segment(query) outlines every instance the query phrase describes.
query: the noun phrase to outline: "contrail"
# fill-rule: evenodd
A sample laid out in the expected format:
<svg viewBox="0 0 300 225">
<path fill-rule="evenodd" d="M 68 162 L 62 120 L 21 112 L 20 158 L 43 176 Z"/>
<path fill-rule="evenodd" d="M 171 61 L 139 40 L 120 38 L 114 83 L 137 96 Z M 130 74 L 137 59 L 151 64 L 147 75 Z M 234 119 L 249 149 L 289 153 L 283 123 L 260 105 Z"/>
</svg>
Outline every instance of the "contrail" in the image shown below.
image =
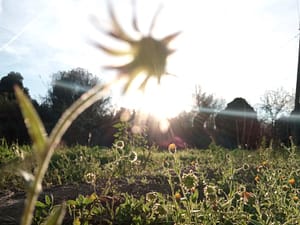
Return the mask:
<svg viewBox="0 0 300 225">
<path fill-rule="evenodd" d="M 35 22 L 40 15 L 39 13 L 36 17 L 35 17 L 24 26 L 17 34 L 13 36 L 10 40 L 0 47 L 0 52 L 2 51 L 19 38 L 30 26 L 33 22 Z"/>
</svg>

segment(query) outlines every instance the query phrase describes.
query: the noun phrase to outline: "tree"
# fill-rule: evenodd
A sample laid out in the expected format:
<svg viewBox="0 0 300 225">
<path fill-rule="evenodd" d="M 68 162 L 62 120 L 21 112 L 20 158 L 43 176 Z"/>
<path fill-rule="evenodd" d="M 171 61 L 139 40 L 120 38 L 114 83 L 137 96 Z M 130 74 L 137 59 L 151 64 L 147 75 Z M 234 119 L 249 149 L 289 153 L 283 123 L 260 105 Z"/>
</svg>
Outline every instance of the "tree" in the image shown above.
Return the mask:
<svg viewBox="0 0 300 225">
<path fill-rule="evenodd" d="M 194 110 L 193 124 L 192 129 L 192 139 L 194 143 L 195 147 L 204 148 L 208 146 L 212 141 L 214 141 L 215 119 L 217 112 L 224 108 L 225 104 L 225 100 L 221 99 L 216 99 L 212 94 L 208 94 L 202 90 L 201 86 L 196 86 L 194 96 L 195 101 Z"/>
<path fill-rule="evenodd" d="M 29 90 L 23 86 L 23 78 L 21 74 L 17 72 L 11 72 L 6 76 L 2 77 L 0 81 L 0 95 L 4 97 L 9 100 L 15 99 L 14 88 L 15 85 L 18 85 L 24 92 L 26 94 L 29 96 Z"/>
<path fill-rule="evenodd" d="M 228 103 L 227 107 L 223 110 L 218 113 L 215 119 L 218 134 L 217 139 L 217 143 L 225 147 L 230 148 L 236 148 L 238 147 L 254 149 L 256 148 L 259 140 L 259 135 L 260 125 L 257 119 L 257 114 L 253 108 L 249 105 L 245 99 L 241 98 L 235 98 L 232 102 Z"/>
<path fill-rule="evenodd" d="M 200 148 L 207 148 L 212 141 L 214 141 L 214 118 L 216 114 L 219 110 L 223 108 L 224 104 L 224 100 L 220 99 L 216 99 L 212 94 L 208 94 L 202 90 L 202 89 L 199 85 L 195 87 L 195 91 L 193 95 L 194 100 L 194 104 L 192 112 L 184 112 L 180 114 L 176 117 L 170 120 L 170 126 L 175 137 L 180 138 L 183 142 L 189 146 Z"/>
<path fill-rule="evenodd" d="M 79 68 L 68 71 L 63 71 L 53 74 L 52 81 L 52 85 L 48 91 L 48 96 L 46 97 L 41 105 L 40 113 L 46 126 L 48 132 L 53 128 L 64 111 L 84 93 L 96 85 L 100 83 L 99 79 L 92 74 L 85 70 L 80 68 Z M 110 98 L 106 97 L 99 100 L 82 113 L 72 124 L 66 133 L 63 139 L 67 144 L 102 144 L 103 139 L 98 135 L 102 133 L 104 127 L 106 127 L 106 121 L 109 121 L 111 114 L 109 109 L 110 105 Z"/>
<path fill-rule="evenodd" d="M 195 91 L 193 96 L 195 101 L 194 110 L 196 114 L 194 118 L 194 126 L 204 127 L 209 128 L 207 127 L 212 128 L 215 126 L 214 123 L 214 117 L 218 111 L 225 108 L 225 100 L 223 99 L 216 99 L 212 94 L 208 94 L 205 92 L 203 92 L 202 88 L 199 86 L 195 86 Z"/>
<path fill-rule="evenodd" d="M 19 142 L 17 143 L 22 144 L 29 143 L 29 138 L 19 106 L 15 96 L 14 89 L 15 85 L 19 86 L 30 99 L 29 90 L 23 86 L 23 78 L 21 74 L 17 72 L 10 72 L 9 74 L 1 78 L 0 83 L 0 137 L 5 138 L 8 143 Z M 38 106 L 37 102 L 31 99 L 31 100 L 36 107 Z"/>
<path fill-rule="evenodd" d="M 274 127 L 275 127 L 275 121 L 280 118 L 280 117 L 289 115 L 293 109 L 294 105 L 294 98 L 292 94 L 282 88 L 282 87 L 275 90 L 267 90 L 261 98 L 261 104 L 260 102 L 259 107 L 260 112 L 259 114 L 263 121 L 269 123 Z"/>
</svg>

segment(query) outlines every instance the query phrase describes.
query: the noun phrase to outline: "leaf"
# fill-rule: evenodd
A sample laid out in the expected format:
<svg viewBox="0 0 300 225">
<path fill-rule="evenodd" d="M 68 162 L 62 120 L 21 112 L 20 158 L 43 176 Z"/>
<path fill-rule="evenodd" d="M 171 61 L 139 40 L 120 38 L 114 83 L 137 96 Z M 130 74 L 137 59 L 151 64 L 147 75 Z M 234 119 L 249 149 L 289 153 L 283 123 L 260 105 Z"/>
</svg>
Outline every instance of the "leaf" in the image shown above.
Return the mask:
<svg viewBox="0 0 300 225">
<path fill-rule="evenodd" d="M 52 201 L 51 202 L 51 198 L 47 195 L 45 197 L 45 203 L 49 206 L 50 206 Z"/>
<path fill-rule="evenodd" d="M 73 206 L 77 205 L 77 202 L 74 200 L 69 200 L 68 199 L 67 204 L 71 206 L 71 205 L 75 205 Z"/>
<path fill-rule="evenodd" d="M 15 93 L 20 106 L 26 127 L 33 143 L 33 147 L 34 149 L 37 153 L 38 158 L 41 158 L 40 157 L 43 152 L 45 148 L 46 142 L 46 132 L 44 127 L 35 109 L 32 104 L 28 98 L 18 86 L 15 86 Z"/>
<path fill-rule="evenodd" d="M 66 211 L 66 206 L 65 201 L 62 205 L 58 205 L 54 206 L 45 222 L 42 223 L 42 225 L 61 225 L 63 221 L 64 216 Z"/>
<path fill-rule="evenodd" d="M 39 208 L 46 208 L 46 204 L 42 203 L 44 202 L 38 201 L 36 203 L 36 207 Z"/>
</svg>

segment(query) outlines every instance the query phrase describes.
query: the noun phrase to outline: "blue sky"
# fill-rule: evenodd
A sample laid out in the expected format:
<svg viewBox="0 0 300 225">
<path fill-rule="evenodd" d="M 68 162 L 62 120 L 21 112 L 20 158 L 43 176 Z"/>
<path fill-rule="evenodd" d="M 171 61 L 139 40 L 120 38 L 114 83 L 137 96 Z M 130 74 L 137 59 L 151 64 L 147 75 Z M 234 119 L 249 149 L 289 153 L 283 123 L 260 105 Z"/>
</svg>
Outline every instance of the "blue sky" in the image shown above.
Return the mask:
<svg viewBox="0 0 300 225">
<path fill-rule="evenodd" d="M 193 0 L 182 1 L 176 0 L 155 0 L 151 1 L 141 0 L 136 0 L 138 21 L 142 31 L 146 34 L 153 16 L 159 4 L 163 3 L 163 8 L 157 20 L 153 35 L 157 37 L 161 37 L 181 29 L 182 33 L 171 45 L 178 50 L 169 60 L 168 71 L 178 76 L 165 82 L 175 97 L 171 104 L 181 104 L 180 108 L 185 108 L 192 104 L 189 99 L 192 95 L 195 85 L 200 85 L 205 91 L 229 102 L 235 97 L 243 97 L 252 105 L 259 103 L 259 99 L 263 94 L 265 90 L 272 90 L 282 87 L 288 91 L 294 91 L 296 79 L 298 50 L 299 4 L 298 0 Z M 61 70 L 68 70 L 78 67 L 84 68 L 106 81 L 111 79 L 112 75 L 100 67 L 112 63 L 112 59 L 88 44 L 87 40 L 91 39 L 114 45 L 115 43 L 98 31 L 89 19 L 91 15 L 96 16 L 104 27 L 108 26 L 109 19 L 107 15 L 106 1 L 102 0 L 28 0 L 24 1 L 16 0 L 0 0 L 0 76 L 5 76 L 11 71 L 20 72 L 24 78 L 24 85 L 29 88 L 32 97 L 37 99 L 41 96 L 45 96 L 50 80 L 50 75 Z M 121 24 L 125 26 L 130 34 L 133 30 L 130 25 L 131 21 L 131 0 L 113 0 L 113 4 Z"/>
</svg>

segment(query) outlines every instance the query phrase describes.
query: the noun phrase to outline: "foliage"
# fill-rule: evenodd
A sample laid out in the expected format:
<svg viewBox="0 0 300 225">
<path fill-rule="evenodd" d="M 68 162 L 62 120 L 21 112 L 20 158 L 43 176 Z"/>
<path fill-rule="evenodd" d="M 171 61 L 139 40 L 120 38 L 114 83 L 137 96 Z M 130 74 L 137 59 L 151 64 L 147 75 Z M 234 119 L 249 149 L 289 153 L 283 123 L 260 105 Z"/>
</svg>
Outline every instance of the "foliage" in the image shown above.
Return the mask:
<svg viewBox="0 0 300 225">
<path fill-rule="evenodd" d="M 20 87 L 24 92 L 27 95 L 29 95 L 29 90 L 23 86 L 23 78 L 21 74 L 17 72 L 10 72 L 5 76 L 1 78 L 0 83 L 0 95 L 5 97 L 8 100 L 16 99 L 14 91 L 14 86 L 16 85 Z"/>
<path fill-rule="evenodd" d="M 168 180 L 165 188 L 171 190 L 166 193 L 148 190 L 139 196 L 135 196 L 119 191 L 117 186 L 112 193 L 109 179 L 120 179 L 113 176 L 106 166 L 117 161 L 128 160 L 124 158 L 115 159 L 113 149 L 103 149 L 78 146 L 71 148 L 61 148 L 53 156 L 45 180 L 49 186 L 58 184 L 57 179 L 54 175 L 54 171 L 61 176 L 61 184 L 70 184 L 86 182 L 96 186 L 94 191 L 87 195 L 79 195 L 74 199 L 67 199 L 67 217 L 71 218 L 73 224 L 195 224 L 292 224 L 296 225 L 300 218 L 299 204 L 300 182 L 299 167 L 300 155 L 292 141 L 290 147 L 283 146 L 275 150 L 263 147 L 254 151 L 242 150 L 238 149 L 230 151 L 213 144 L 206 150 L 192 149 L 178 150 L 173 153 L 166 150 L 152 152 L 152 156 L 145 170 L 138 169 L 123 175 L 122 178 L 128 177 L 128 185 L 136 179 L 130 180 L 134 177 L 147 174 L 146 179 L 150 179 L 150 174 L 156 177 L 163 176 Z M 44 196 L 44 201 L 40 200 L 36 205 L 36 210 L 34 220 L 38 224 L 46 218 L 51 213 L 53 206 L 53 198 Z M 100 183 L 96 181 L 108 177 L 106 189 L 100 192 L 96 189 Z M 88 172 L 95 174 L 94 182 L 85 178 Z M 138 149 L 137 154 L 138 158 L 142 155 L 142 151 Z M 67 169 L 74 164 L 73 170 Z M 75 179 L 74 174 L 81 174 Z M 4 143 L 2 149 L 7 148 Z M 150 181 L 144 180 L 145 184 Z M 134 185 L 141 185 L 139 182 Z"/>
<path fill-rule="evenodd" d="M 18 101 L 32 144 L 32 153 L 23 160 L 33 160 L 33 168 L 16 168 L 25 181 L 26 198 L 21 221 L 21 225 L 30 225 L 33 221 L 47 225 L 61 225 L 68 205 L 70 215 L 73 217 L 73 225 L 86 225 L 90 223 L 119 224 L 256 224 L 296 224 L 299 219 L 299 175 L 295 170 L 298 163 L 295 152 L 295 147 L 292 142 L 291 148 L 286 148 L 288 155 L 288 164 L 276 162 L 262 161 L 254 161 L 250 164 L 239 165 L 234 159 L 241 160 L 235 150 L 230 154 L 214 146 L 205 153 L 198 156 L 192 155 L 178 154 L 176 149 L 163 154 L 158 163 L 159 167 L 153 170 L 167 177 L 170 192 L 165 195 L 151 191 L 138 198 L 125 194 L 120 194 L 121 198 L 117 196 L 98 196 L 96 192 L 98 165 L 96 161 L 90 160 L 91 164 L 83 162 L 86 166 L 84 174 L 80 173 L 76 179 L 83 179 L 94 187 L 94 193 L 87 196 L 79 195 L 75 200 L 71 199 L 53 207 L 53 200 L 46 196 L 45 203 L 38 201 L 49 166 L 52 162 L 54 171 L 60 166 L 65 169 L 71 165 L 67 163 L 63 164 L 61 160 L 53 158 L 54 152 L 68 129 L 84 111 L 98 101 L 104 98 L 111 85 L 92 85 L 88 91 L 81 95 L 80 90 L 83 86 L 77 86 L 66 101 L 61 101 L 66 94 L 67 88 L 60 89 L 59 85 L 67 83 L 61 83 L 54 88 L 53 102 L 56 107 L 52 108 L 57 120 L 49 136 L 31 101 L 19 86 L 15 86 L 15 95 Z M 157 78 L 158 82 L 165 73 L 167 57 L 173 52 L 168 47 L 169 42 L 179 34 L 175 33 L 158 40 L 149 35 L 137 40 L 128 37 L 118 22 L 112 9 L 109 4 L 109 13 L 112 23 L 112 29 L 106 33 L 113 37 L 128 43 L 132 49 L 126 55 L 132 55 L 133 61 L 120 67 L 109 67 L 116 69 L 120 72 L 118 78 L 126 74 L 128 79 L 123 89 L 124 93 L 138 75 L 140 71 L 146 72 L 146 77 L 140 86 L 142 90 L 151 77 Z M 113 161 L 105 164 L 103 168 L 108 178 L 108 185 L 103 193 L 112 194 L 110 182 L 116 170 L 123 177 L 139 173 L 137 142 L 143 143 L 143 137 L 131 137 L 127 130 L 126 124 L 121 124 L 118 128 L 120 132 L 118 138 L 112 147 Z M 80 171 L 79 167 L 81 160 L 80 156 L 70 154 L 66 160 L 75 160 L 75 169 Z M 113 55 L 118 55 L 123 53 L 103 46 L 99 43 L 99 48 Z M 134 14 L 132 22 L 135 30 L 139 32 L 136 19 Z M 63 174 L 65 179 L 74 182 L 73 177 L 69 178 Z M 154 16 L 150 31 L 154 25 L 156 16 Z M 62 183 L 63 179 L 60 177 L 56 179 Z M 265 153 L 258 156 L 265 157 Z M 187 159 L 193 159 L 192 163 Z M 180 158 L 185 156 L 186 160 Z M 71 174 L 72 170 L 66 173 Z M 147 183 L 147 179 L 142 182 Z"/>
<path fill-rule="evenodd" d="M 259 139 L 259 135 L 260 125 L 258 120 L 256 111 L 251 107 L 245 99 L 241 98 L 235 98 L 232 102 L 228 103 L 227 107 L 223 110 L 218 113 L 215 119 L 216 124 L 216 128 L 219 133 L 216 142 L 224 147 L 233 149 L 238 147 L 243 148 L 247 148 L 254 149 L 258 147 Z"/>
<path fill-rule="evenodd" d="M 258 107 L 260 111 L 259 112 L 260 117 L 266 122 L 271 123 L 274 128 L 275 124 L 275 121 L 280 118 L 280 117 L 289 115 L 293 109 L 294 105 L 294 99 L 292 94 L 285 90 L 281 87 L 281 88 L 274 90 L 267 90 L 261 98 L 261 102 Z"/>
<path fill-rule="evenodd" d="M 89 90 L 96 85 L 101 83 L 97 77 L 87 71 L 79 68 L 68 71 L 61 71 L 53 75 L 52 80 L 52 85 L 48 91 L 48 95 L 41 104 L 40 110 L 40 114 L 48 132 L 51 131 L 64 111 L 73 103 L 80 98 L 81 95 Z M 72 124 L 64 136 L 64 142 L 69 145 L 83 144 L 102 145 L 108 145 L 107 141 L 111 142 L 110 138 L 106 138 L 105 135 L 98 135 L 107 132 L 112 125 L 112 114 L 110 111 L 110 97 L 103 97 L 98 100 L 85 111 L 80 114 Z"/>
<path fill-rule="evenodd" d="M 22 144 L 27 144 L 30 142 L 20 109 L 16 100 L 14 90 L 14 86 L 17 86 L 23 90 L 25 94 L 29 97 L 34 106 L 37 107 L 37 103 L 30 98 L 29 94 L 29 90 L 23 86 L 23 78 L 21 74 L 16 72 L 11 72 L 6 76 L 2 77 L 0 81 L 0 138 L 5 138 L 8 143 L 11 144 L 15 142 Z"/>
</svg>

